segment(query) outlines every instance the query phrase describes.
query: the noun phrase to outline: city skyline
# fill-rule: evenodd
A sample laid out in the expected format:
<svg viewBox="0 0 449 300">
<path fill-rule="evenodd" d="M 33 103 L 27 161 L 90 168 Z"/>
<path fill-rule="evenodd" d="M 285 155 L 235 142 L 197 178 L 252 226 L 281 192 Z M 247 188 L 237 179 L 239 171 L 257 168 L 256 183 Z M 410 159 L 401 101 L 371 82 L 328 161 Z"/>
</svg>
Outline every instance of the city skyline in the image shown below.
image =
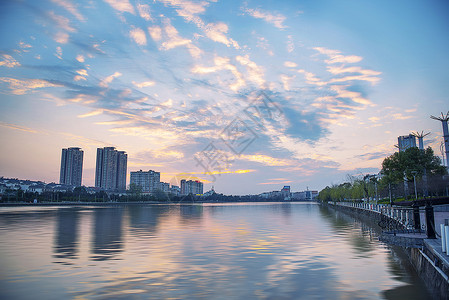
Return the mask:
<svg viewBox="0 0 449 300">
<path fill-rule="evenodd" d="M 83 148 L 84 154 L 83 185 L 95 186 L 96 148 L 113 147 L 125 150 L 129 156 L 126 177 L 133 171 L 154 169 L 161 171 L 160 180 L 166 182 L 183 177 L 204 182 L 205 191 L 212 187 L 226 194 L 256 194 L 288 184 L 294 190 L 304 190 L 308 186 L 319 191 L 326 186 L 344 181 L 346 176 L 378 172 L 385 157 L 394 153 L 398 137 L 415 132 L 432 132 L 424 140 L 424 147 L 430 146 L 441 158 L 442 125 L 429 117 L 448 111 L 449 98 L 447 49 L 449 45 L 447 33 L 449 4 L 444 1 L 413 2 L 407 1 L 308 1 L 231 1 L 200 1 L 178 0 L 143 1 L 124 0 L 86 1 L 50 0 L 37 3 L 30 1 L 5 1 L 1 3 L 0 92 L 0 133 L 4 140 L 0 147 L 0 176 L 57 182 L 60 175 L 61 149 L 73 146 Z M 260 110 L 264 105 L 271 108 L 267 113 Z"/>
</svg>

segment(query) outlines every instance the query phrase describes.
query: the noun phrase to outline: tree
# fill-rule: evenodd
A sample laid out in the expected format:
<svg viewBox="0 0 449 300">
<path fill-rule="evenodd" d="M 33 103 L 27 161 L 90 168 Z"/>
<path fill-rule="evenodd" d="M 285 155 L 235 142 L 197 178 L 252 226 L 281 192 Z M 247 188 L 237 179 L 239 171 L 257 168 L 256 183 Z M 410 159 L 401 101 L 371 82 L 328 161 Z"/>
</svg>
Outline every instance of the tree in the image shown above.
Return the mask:
<svg viewBox="0 0 449 300">
<path fill-rule="evenodd" d="M 432 175 L 443 175 L 447 174 L 447 169 L 441 165 L 441 161 L 439 157 L 435 156 L 433 150 L 429 147 L 423 150 L 414 147 L 406 149 L 405 151 L 397 152 L 383 160 L 382 167 L 383 181 L 389 183 L 398 183 L 403 181 L 404 177 L 408 180 L 413 180 L 413 174 L 418 178 L 422 178 L 423 174 Z"/>
<path fill-rule="evenodd" d="M 134 196 L 139 196 L 142 192 L 142 186 L 134 183 L 131 183 L 129 186 L 129 192 Z"/>
</svg>

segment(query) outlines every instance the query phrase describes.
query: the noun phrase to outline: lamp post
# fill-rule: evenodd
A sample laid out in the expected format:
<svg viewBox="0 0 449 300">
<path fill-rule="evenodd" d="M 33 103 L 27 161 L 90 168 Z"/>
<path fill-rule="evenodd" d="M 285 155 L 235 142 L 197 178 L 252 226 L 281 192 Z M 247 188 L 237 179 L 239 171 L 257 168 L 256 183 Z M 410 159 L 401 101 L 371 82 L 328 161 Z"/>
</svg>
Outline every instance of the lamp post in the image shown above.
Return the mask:
<svg viewBox="0 0 449 300">
<path fill-rule="evenodd" d="M 412 171 L 413 176 L 414 180 L 414 184 L 415 196 L 416 201 L 417 199 L 417 192 L 416 181 L 416 177 L 417 171 Z"/>
</svg>

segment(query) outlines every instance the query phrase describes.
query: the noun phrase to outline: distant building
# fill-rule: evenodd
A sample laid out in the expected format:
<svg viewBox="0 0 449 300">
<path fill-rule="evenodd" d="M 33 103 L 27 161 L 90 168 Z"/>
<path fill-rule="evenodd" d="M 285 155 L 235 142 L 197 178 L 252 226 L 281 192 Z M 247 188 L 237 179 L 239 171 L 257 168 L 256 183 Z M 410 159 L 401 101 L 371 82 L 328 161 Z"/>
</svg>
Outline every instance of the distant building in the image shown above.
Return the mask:
<svg viewBox="0 0 449 300">
<path fill-rule="evenodd" d="M 95 187 L 99 187 L 108 190 L 126 190 L 127 159 L 127 155 L 125 151 L 118 151 L 113 147 L 106 147 L 102 148 L 98 148 L 97 151 L 96 167 L 95 182 Z"/>
<path fill-rule="evenodd" d="M 62 149 L 61 161 L 60 172 L 60 184 L 64 184 L 76 186 L 81 186 L 82 180 L 83 156 L 83 152 L 81 148 L 75 147 L 71 147 L 66 149 Z"/>
<path fill-rule="evenodd" d="M 170 185 L 169 183 L 161 182 L 160 183 L 160 190 L 166 193 L 169 193 L 170 189 Z"/>
<path fill-rule="evenodd" d="M 145 193 L 154 193 L 156 190 L 161 188 L 160 176 L 160 172 L 156 172 L 152 170 L 146 171 L 146 172 L 141 170 L 139 171 L 131 172 L 130 179 L 130 184 L 134 184 L 142 187 L 142 192 Z"/>
<path fill-rule="evenodd" d="M 182 180 L 181 181 L 181 190 L 180 194 L 183 195 L 187 195 L 192 194 L 196 195 L 197 194 L 203 194 L 203 183 L 197 180 L 193 181 L 191 180 L 187 181 L 184 179 Z"/>
<path fill-rule="evenodd" d="M 410 134 L 406 136 L 399 136 L 398 139 L 398 147 L 400 152 L 404 151 L 409 148 L 416 147 L 416 138 L 414 135 Z"/>
<path fill-rule="evenodd" d="M 172 185 L 170 188 L 170 191 L 169 192 L 174 195 L 177 196 L 180 194 L 181 190 L 179 186 Z"/>
<path fill-rule="evenodd" d="M 282 197 L 282 192 L 280 191 L 272 191 L 270 192 L 265 192 L 259 195 L 261 196 L 261 197 L 266 199 L 273 198 L 277 198 Z"/>
</svg>

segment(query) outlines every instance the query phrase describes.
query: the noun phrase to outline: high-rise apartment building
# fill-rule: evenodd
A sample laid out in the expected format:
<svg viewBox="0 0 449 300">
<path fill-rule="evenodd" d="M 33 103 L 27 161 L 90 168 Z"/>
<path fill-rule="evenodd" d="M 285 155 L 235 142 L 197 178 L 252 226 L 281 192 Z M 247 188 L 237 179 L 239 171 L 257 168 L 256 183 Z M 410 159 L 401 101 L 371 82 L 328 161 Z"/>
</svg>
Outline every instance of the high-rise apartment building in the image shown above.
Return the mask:
<svg viewBox="0 0 449 300">
<path fill-rule="evenodd" d="M 127 155 L 125 151 L 118 151 L 113 147 L 105 147 L 103 148 L 97 148 L 96 170 L 95 179 L 95 186 L 103 188 L 107 190 L 126 190 L 127 159 Z"/>
<path fill-rule="evenodd" d="M 203 194 L 203 183 L 197 180 L 194 181 L 190 180 L 186 181 L 184 178 L 182 181 L 181 179 L 181 195 L 185 195 L 194 194 L 194 195 L 199 194 Z"/>
<path fill-rule="evenodd" d="M 71 147 L 66 149 L 66 148 L 62 149 L 61 161 L 60 176 L 60 184 L 64 184 L 76 186 L 81 186 L 82 179 L 83 157 L 83 152 L 81 148 L 75 147 Z"/>
<path fill-rule="evenodd" d="M 143 194 L 144 193 L 154 193 L 156 190 L 161 188 L 160 177 L 160 172 L 156 172 L 152 170 L 147 171 L 147 172 L 140 170 L 141 171 L 137 171 L 131 172 L 130 179 L 130 184 L 134 184 L 140 186 L 141 186 Z"/>
<path fill-rule="evenodd" d="M 409 148 L 416 147 L 416 139 L 414 135 L 410 134 L 411 135 L 403 136 L 399 136 L 398 139 L 398 147 L 400 152 L 404 151 Z"/>
</svg>

